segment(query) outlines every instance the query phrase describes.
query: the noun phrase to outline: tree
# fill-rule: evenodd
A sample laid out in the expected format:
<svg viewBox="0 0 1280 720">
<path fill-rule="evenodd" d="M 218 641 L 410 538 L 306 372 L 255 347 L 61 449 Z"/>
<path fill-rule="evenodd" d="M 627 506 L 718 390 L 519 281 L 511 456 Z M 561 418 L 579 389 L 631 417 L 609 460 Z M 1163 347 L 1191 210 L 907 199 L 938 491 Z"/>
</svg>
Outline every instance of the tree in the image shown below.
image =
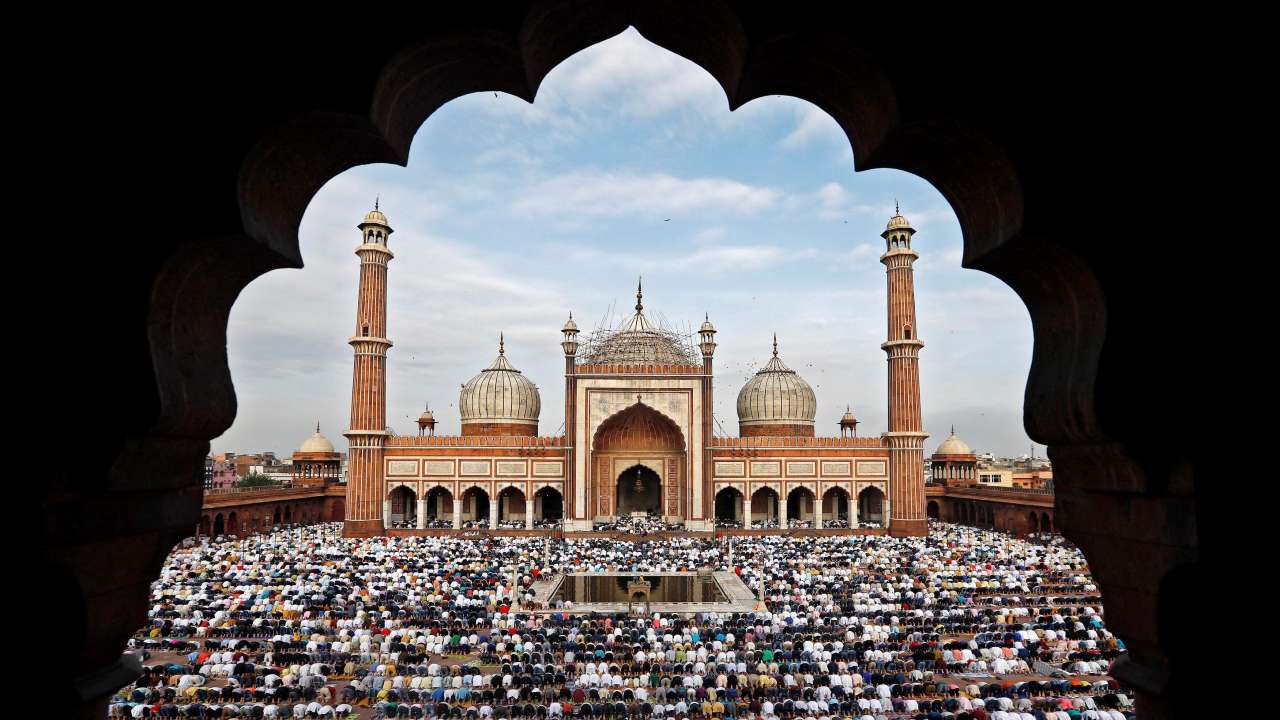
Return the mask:
<svg viewBox="0 0 1280 720">
<path fill-rule="evenodd" d="M 263 474 L 254 472 L 244 476 L 236 483 L 236 487 L 245 488 L 273 486 L 278 484 L 276 481 Z"/>
</svg>

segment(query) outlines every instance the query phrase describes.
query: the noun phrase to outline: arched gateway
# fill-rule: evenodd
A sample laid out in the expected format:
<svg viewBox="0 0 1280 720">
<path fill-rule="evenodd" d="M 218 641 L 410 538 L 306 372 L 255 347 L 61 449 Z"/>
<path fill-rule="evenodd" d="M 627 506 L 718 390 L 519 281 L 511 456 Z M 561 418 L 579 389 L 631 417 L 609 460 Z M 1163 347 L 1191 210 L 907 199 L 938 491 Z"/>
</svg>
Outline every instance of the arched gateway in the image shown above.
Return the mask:
<svg viewBox="0 0 1280 720">
<path fill-rule="evenodd" d="M 619 517 L 637 514 L 668 517 L 680 516 L 683 505 L 681 501 L 680 469 L 686 462 L 685 442 L 679 427 L 662 413 L 638 399 L 635 403 L 609 417 L 596 431 L 592 444 L 594 466 L 597 470 L 597 517 Z"/>
</svg>

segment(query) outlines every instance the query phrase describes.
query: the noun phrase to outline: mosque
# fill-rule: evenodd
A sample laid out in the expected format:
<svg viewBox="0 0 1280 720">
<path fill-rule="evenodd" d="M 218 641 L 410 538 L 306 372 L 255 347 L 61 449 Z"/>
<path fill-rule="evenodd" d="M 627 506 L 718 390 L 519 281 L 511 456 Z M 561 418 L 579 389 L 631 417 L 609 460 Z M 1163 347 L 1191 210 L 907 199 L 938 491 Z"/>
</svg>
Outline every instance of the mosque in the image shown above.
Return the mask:
<svg viewBox="0 0 1280 720">
<path fill-rule="evenodd" d="M 921 411 L 913 275 L 912 226 L 898 211 L 884 229 L 887 302 L 888 430 L 874 437 L 858 437 L 856 417 L 846 411 L 836 436 L 815 432 L 816 398 L 812 387 L 782 360 L 775 336 L 772 357 L 738 392 L 738 437 L 717 436 L 712 409 L 716 329 L 707 317 L 696 334 L 680 335 L 646 316 L 642 288 L 637 287 L 634 314 L 617 326 L 582 334 L 571 314 L 561 330 L 564 359 L 564 434 L 539 436 L 540 391 L 513 363 L 501 339 L 493 362 L 464 384 L 460 392 L 461 434 L 437 436 L 431 411 L 421 414 L 416 437 L 390 434 L 386 421 L 387 299 L 390 223 L 377 206 L 360 222 L 360 277 L 355 333 L 349 340 L 354 356 L 344 534 L 354 537 L 453 528 L 553 529 L 568 532 L 593 530 L 595 524 L 642 513 L 699 533 L 714 530 L 718 522 L 791 533 L 800 528 L 878 528 L 893 535 L 923 535 L 927 532 Z"/>
</svg>

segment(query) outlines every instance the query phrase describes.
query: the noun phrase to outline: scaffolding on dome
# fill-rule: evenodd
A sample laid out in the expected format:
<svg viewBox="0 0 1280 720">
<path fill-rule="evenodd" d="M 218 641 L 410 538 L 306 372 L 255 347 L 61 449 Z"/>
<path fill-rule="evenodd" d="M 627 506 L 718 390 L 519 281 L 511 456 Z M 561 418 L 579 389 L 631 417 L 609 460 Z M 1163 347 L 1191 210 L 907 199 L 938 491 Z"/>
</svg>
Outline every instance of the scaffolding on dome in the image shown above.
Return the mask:
<svg viewBox="0 0 1280 720">
<path fill-rule="evenodd" d="M 637 365 L 650 364 L 689 365 L 702 365 L 702 358 L 696 341 L 697 333 L 691 330 L 681 331 L 669 327 L 660 316 L 656 325 L 645 317 L 642 306 L 638 299 L 636 312 L 615 329 L 610 329 L 605 321 L 595 330 L 583 336 L 579 346 L 576 363 L 580 365 L 611 364 Z"/>
</svg>

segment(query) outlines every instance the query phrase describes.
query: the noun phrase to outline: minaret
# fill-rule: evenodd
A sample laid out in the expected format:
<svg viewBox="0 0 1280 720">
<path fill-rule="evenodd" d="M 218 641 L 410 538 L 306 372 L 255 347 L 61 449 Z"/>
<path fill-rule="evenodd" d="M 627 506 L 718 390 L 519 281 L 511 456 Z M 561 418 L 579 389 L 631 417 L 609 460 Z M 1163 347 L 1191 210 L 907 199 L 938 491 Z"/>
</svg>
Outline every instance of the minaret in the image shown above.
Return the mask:
<svg viewBox="0 0 1280 720">
<path fill-rule="evenodd" d="M 382 534 L 384 530 L 383 505 L 386 496 L 384 478 L 384 451 L 386 435 L 386 354 L 392 344 L 386 337 L 387 273 L 388 263 L 393 257 L 387 246 L 389 236 L 393 231 L 377 203 L 359 225 L 362 243 L 354 252 L 360 259 L 360 275 L 355 334 L 349 341 L 354 350 L 354 361 L 350 428 L 345 434 L 349 441 L 349 473 L 343 535 L 349 537 L 368 537 Z"/>
<path fill-rule="evenodd" d="M 922 536 L 927 534 L 924 498 L 923 465 L 923 442 L 927 436 L 922 429 L 918 358 L 923 343 L 918 339 L 914 297 L 913 264 L 919 255 L 910 247 L 914 230 L 895 205 L 895 212 L 882 235 L 886 242 L 886 251 L 879 260 L 886 266 L 888 323 L 887 341 L 881 346 L 887 353 L 888 375 L 888 431 L 885 436 L 889 450 L 889 532 L 896 536 Z"/>
<path fill-rule="evenodd" d="M 715 340 L 716 330 L 710 320 L 707 312 L 699 331 L 700 341 L 699 346 L 703 360 L 702 395 L 702 434 L 704 446 L 712 446 L 714 415 L 713 379 L 714 375 L 713 357 L 717 344 Z M 702 476 L 703 480 L 702 497 L 703 503 L 701 519 L 707 530 L 714 530 L 714 489 L 713 480 L 714 470 L 712 452 L 704 448 L 700 452 L 702 459 Z"/>
<path fill-rule="evenodd" d="M 579 329 L 570 312 L 568 319 L 562 329 L 563 339 L 561 343 L 565 358 L 565 400 L 564 423 L 566 444 L 565 457 L 565 478 L 562 511 L 562 525 L 567 528 L 571 523 L 584 521 L 585 513 L 579 511 L 577 501 L 575 444 L 576 438 L 576 357 L 579 346 L 578 338 Z M 591 529 L 588 523 L 585 529 Z"/>
</svg>

